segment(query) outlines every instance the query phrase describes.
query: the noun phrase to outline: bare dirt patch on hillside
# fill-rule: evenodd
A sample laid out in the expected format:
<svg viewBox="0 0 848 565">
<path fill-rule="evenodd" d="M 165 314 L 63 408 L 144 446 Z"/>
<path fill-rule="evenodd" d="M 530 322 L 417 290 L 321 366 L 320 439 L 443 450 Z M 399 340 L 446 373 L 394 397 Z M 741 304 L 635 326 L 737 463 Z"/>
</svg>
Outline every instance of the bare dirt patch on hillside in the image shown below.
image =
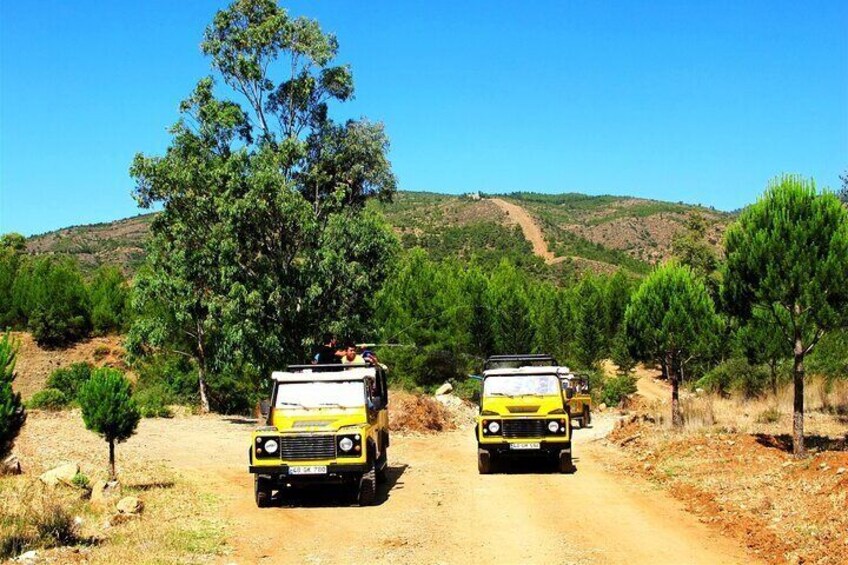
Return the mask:
<svg viewBox="0 0 848 565">
<path fill-rule="evenodd" d="M 28 332 L 13 332 L 13 338 L 21 344 L 17 355 L 16 378 L 12 386 L 26 400 L 36 392 L 44 388 L 48 377 L 54 370 L 79 362 L 88 362 L 98 367 L 107 366 L 126 370 L 125 357 L 122 337 L 114 336 L 94 337 L 62 349 L 49 349 L 39 346 Z"/>
</svg>

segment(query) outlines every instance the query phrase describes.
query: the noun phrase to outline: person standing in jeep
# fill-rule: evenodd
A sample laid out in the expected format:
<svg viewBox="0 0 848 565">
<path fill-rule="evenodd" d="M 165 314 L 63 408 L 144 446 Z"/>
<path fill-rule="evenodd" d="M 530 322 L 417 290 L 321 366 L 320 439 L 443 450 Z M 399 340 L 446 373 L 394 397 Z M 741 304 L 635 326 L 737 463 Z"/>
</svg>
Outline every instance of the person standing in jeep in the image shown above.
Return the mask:
<svg viewBox="0 0 848 565">
<path fill-rule="evenodd" d="M 329 333 L 323 335 L 322 344 L 319 348 L 317 353 L 314 358 L 313 363 L 314 364 L 322 365 L 339 363 L 339 359 L 345 354 L 344 350 L 337 349 L 337 340 L 335 336 Z"/>
</svg>

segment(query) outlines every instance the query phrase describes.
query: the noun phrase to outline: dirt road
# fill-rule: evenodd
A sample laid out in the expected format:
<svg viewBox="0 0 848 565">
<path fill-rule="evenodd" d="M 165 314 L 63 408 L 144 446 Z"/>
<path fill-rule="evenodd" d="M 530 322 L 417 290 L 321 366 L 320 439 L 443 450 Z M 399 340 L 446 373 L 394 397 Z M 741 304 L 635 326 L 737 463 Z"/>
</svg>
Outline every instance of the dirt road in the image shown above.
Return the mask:
<svg viewBox="0 0 848 565">
<path fill-rule="evenodd" d="M 533 248 L 534 254 L 544 259 L 546 263 L 550 264 L 556 261 L 554 253 L 549 250 L 547 243 L 541 230 L 535 221 L 523 207 L 498 198 L 490 198 L 491 202 L 493 203 L 506 213 L 511 223 L 518 224 L 527 240 L 532 244 Z"/>
<path fill-rule="evenodd" d="M 732 542 L 720 537 L 683 510 L 681 505 L 643 481 L 624 477 L 605 468 L 608 448 L 594 441 L 612 428 L 612 417 L 600 417 L 593 428 L 575 431 L 576 475 L 563 475 L 530 464 L 512 469 L 510 473 L 482 476 L 477 473 L 475 440 L 469 430 L 422 437 L 395 437 L 390 452 L 390 482 L 381 492 L 380 502 L 376 507 L 357 508 L 344 491 L 329 489 L 304 493 L 283 506 L 260 510 L 253 505 L 251 476 L 246 473 L 245 453 L 251 422 L 206 420 L 217 431 L 200 440 L 195 423 L 193 449 L 203 453 L 204 466 L 183 469 L 221 496 L 233 528 L 229 540 L 236 552 L 224 562 L 249 563 L 528 563 L 750 563 L 753 559 Z M 182 434 L 163 430 L 161 435 L 148 433 L 145 447 L 178 467 L 184 446 L 168 439 Z"/>
</svg>

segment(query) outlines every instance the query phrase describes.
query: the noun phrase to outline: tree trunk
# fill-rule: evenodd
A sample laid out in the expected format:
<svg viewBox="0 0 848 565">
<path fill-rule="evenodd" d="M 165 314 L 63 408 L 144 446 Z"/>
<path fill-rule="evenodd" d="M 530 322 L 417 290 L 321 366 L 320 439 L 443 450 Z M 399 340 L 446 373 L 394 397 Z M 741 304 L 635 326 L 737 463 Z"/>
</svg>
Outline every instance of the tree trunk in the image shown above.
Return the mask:
<svg viewBox="0 0 848 565">
<path fill-rule="evenodd" d="M 678 374 L 674 367 L 673 362 L 670 361 L 665 363 L 668 368 L 668 378 L 670 379 L 672 387 L 672 400 L 671 404 L 672 414 L 672 426 L 675 428 L 683 428 L 683 418 L 680 406 L 679 395 L 679 387 L 680 379 Z"/>
<path fill-rule="evenodd" d="M 665 357 L 663 357 L 660 361 L 663 381 L 664 380 L 668 381 L 669 377 L 669 376 L 668 364 Z"/>
<path fill-rule="evenodd" d="M 111 480 L 116 480 L 115 459 L 115 451 L 114 440 L 109 440 L 109 454 L 110 476 Z"/>
<path fill-rule="evenodd" d="M 202 364 L 199 364 L 198 368 L 199 382 L 199 390 L 201 409 L 201 413 L 210 413 L 210 406 L 207 393 L 207 387 L 205 377 L 205 370 Z"/>
<path fill-rule="evenodd" d="M 198 380 L 201 412 L 205 414 L 210 412 L 210 406 L 207 394 L 206 378 L 206 373 L 205 352 L 203 338 L 204 340 L 204 332 L 201 324 L 197 321 L 196 332 L 198 370 Z"/>
<path fill-rule="evenodd" d="M 776 365 L 772 363 L 769 364 L 771 375 L 771 384 L 773 393 L 776 400 L 778 393 L 778 381 Z"/>
<path fill-rule="evenodd" d="M 799 336 L 795 338 L 793 380 L 794 378 L 794 403 L 793 426 L 793 453 L 795 458 L 799 459 L 805 457 L 804 434 L 804 364 L 804 348 Z"/>
</svg>

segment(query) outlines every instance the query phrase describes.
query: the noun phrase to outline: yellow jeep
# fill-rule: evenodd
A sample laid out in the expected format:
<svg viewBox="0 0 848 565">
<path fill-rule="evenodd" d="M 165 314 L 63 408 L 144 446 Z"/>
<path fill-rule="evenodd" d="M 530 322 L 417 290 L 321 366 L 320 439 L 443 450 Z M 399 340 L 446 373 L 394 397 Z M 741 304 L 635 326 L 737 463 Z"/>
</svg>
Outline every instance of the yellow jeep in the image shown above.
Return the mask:
<svg viewBox="0 0 848 565">
<path fill-rule="evenodd" d="M 479 414 L 477 418 L 476 433 L 478 445 L 478 469 L 481 474 L 491 474 L 500 458 L 537 456 L 555 459 L 561 472 L 574 473 L 571 446 L 571 425 L 560 382 L 562 375 L 568 372 L 567 368 L 558 366 L 551 356 L 530 355 L 490 356 L 483 371 Z"/>
<path fill-rule="evenodd" d="M 579 421 L 581 428 L 585 428 L 591 424 L 591 399 L 588 379 L 585 377 L 571 374 L 562 379 L 562 384 L 566 397 L 568 410 L 572 421 Z"/>
<path fill-rule="evenodd" d="M 379 366 L 353 365 L 303 365 L 288 367 L 287 371 L 273 372 L 273 388 L 264 426 L 253 431 L 249 453 L 249 470 L 255 477 L 255 499 L 258 507 L 269 506 L 274 490 L 282 498 L 286 490 L 304 484 L 343 483 L 356 488 L 358 503 L 364 507 L 375 503 L 377 483 L 386 481 L 389 435 L 387 407 L 388 393 L 385 369 Z"/>
</svg>

